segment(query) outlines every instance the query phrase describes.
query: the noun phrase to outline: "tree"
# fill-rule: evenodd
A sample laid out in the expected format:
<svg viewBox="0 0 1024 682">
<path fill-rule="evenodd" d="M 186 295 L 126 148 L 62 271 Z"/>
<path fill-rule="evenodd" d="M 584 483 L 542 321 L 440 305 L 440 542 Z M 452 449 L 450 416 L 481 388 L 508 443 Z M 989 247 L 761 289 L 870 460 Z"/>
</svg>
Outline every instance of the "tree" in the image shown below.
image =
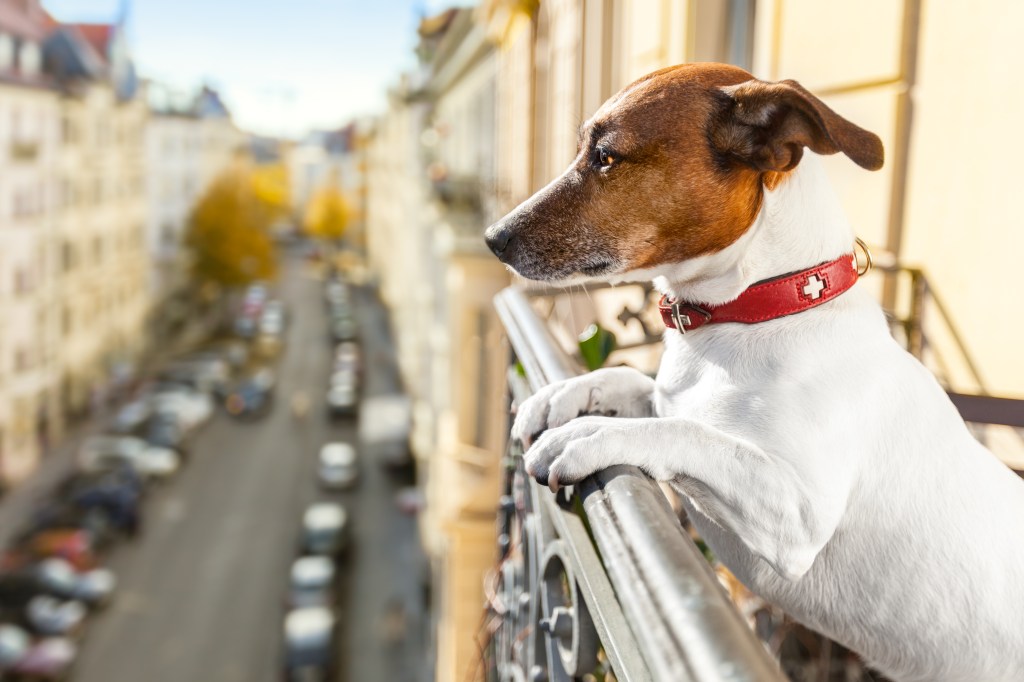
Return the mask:
<svg viewBox="0 0 1024 682">
<path fill-rule="evenodd" d="M 253 281 L 273 277 L 276 271 L 274 247 L 268 231 L 274 212 L 256 193 L 251 168 L 244 161 L 239 161 L 214 180 L 193 209 L 185 242 L 191 252 L 193 272 L 203 281 L 214 282 L 226 287 L 243 286 Z"/>
<path fill-rule="evenodd" d="M 291 204 L 289 178 L 286 167 L 281 163 L 259 164 L 250 173 L 253 190 L 263 205 L 270 213 L 271 222 L 286 215 L 290 208 Z"/>
<path fill-rule="evenodd" d="M 341 191 L 332 183 L 328 183 L 312 196 L 307 205 L 304 218 L 304 229 L 309 236 L 325 240 L 336 241 L 342 238 L 350 220 L 351 211 Z"/>
</svg>

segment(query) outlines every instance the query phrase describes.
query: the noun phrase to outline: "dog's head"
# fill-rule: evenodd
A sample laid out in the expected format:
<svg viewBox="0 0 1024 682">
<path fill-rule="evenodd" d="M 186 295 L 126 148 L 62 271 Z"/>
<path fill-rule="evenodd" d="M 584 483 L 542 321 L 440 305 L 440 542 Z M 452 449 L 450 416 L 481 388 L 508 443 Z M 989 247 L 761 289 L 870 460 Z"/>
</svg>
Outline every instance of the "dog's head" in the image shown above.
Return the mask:
<svg viewBox="0 0 1024 682">
<path fill-rule="evenodd" d="M 523 277 L 554 282 L 579 277 L 620 276 L 630 271 L 683 261 L 718 251 L 735 242 L 752 224 L 761 204 L 765 186 L 771 189 L 799 164 L 805 146 L 822 155 L 842 152 L 862 167 L 874 170 L 882 167 L 883 151 L 879 138 L 842 118 L 793 80 L 773 83 L 756 80 L 740 68 L 718 64 L 690 64 L 662 69 L 638 80 L 607 101 L 579 132 L 578 153 L 566 172 L 487 230 L 486 241 L 494 253 Z"/>
</svg>

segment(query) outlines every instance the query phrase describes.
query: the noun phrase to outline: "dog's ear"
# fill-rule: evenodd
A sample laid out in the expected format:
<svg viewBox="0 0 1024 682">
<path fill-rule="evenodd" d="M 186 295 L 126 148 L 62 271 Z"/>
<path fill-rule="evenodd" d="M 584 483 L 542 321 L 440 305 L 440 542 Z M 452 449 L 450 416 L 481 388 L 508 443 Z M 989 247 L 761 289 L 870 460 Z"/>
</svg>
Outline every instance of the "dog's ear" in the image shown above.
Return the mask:
<svg viewBox="0 0 1024 682">
<path fill-rule="evenodd" d="M 885 158 L 882 143 L 876 135 L 859 127 L 840 116 L 795 81 L 791 80 L 774 83 L 754 79 L 736 85 L 719 88 L 724 96 L 721 109 L 712 123 L 710 134 L 712 145 L 719 151 L 740 160 L 758 170 L 783 172 L 791 170 L 799 163 L 805 146 L 820 154 L 844 153 L 858 165 L 869 170 L 880 169 Z"/>
</svg>

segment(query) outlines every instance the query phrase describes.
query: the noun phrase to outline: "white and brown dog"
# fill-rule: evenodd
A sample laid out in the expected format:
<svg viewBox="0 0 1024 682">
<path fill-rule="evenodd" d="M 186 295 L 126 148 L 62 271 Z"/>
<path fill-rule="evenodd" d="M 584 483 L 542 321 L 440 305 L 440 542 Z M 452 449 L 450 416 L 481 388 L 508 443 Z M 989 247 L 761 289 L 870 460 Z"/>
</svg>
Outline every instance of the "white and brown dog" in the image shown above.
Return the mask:
<svg viewBox="0 0 1024 682">
<path fill-rule="evenodd" d="M 748 587 L 806 624 L 861 653 L 870 664 L 896 680 L 960 680 L 974 682 L 1024 679 L 1024 483 L 975 440 L 933 376 L 893 340 L 880 307 L 850 274 L 854 236 L 814 154 L 842 153 L 872 171 L 883 164 L 879 138 L 843 119 L 795 82 L 768 83 L 730 65 L 694 64 L 664 69 L 633 83 L 602 106 L 580 131 L 578 156 L 564 173 L 487 231 L 488 244 L 504 262 L 525 278 L 573 282 L 583 278 L 651 280 L 676 306 L 667 306 L 669 328 L 657 380 L 625 367 L 601 370 L 542 389 L 520 407 L 512 433 L 527 445 L 527 471 L 553 487 L 573 483 L 612 464 L 631 464 L 680 490 L 693 523 L 716 554 Z"/>
</svg>

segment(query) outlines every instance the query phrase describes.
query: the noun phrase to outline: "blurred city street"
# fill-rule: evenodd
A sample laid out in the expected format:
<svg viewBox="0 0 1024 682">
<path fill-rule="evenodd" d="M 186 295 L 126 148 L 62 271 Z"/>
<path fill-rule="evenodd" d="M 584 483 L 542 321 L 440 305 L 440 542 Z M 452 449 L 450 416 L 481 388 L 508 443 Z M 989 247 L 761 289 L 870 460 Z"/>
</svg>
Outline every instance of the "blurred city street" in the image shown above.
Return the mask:
<svg viewBox="0 0 1024 682">
<path fill-rule="evenodd" d="M 269 681 L 280 678 L 281 627 L 290 564 L 297 552 L 302 509 L 323 496 L 316 482 L 316 453 L 327 440 L 356 441 L 355 420 L 335 426 L 324 417 L 322 397 L 330 368 L 331 353 L 319 282 L 294 258 L 283 264 L 279 292 L 292 317 L 278 371 L 277 400 L 270 415 L 258 422 L 240 422 L 220 413 L 196 436 L 189 465 L 175 481 L 153 492 L 148 503 L 143 535 L 113 552 L 109 565 L 119 576 L 121 591 L 109 609 L 98 616 L 87 635 L 74 679 L 91 682 L 139 680 Z M 361 485 L 351 492 L 332 494 L 346 505 L 352 520 L 352 550 L 341 564 L 341 680 L 409 680 L 425 659 L 421 603 L 422 562 L 414 517 L 403 515 L 394 504 L 394 494 L 404 484 L 374 462 L 363 460 Z M 368 291 L 355 292 L 367 362 L 365 396 L 391 393 L 398 387 L 384 311 Z M 382 639 L 380 625 L 397 603 L 405 610 L 407 638 Z M 309 414 L 298 420 L 289 409 L 288 396 L 302 390 L 313 399 Z"/>
</svg>

